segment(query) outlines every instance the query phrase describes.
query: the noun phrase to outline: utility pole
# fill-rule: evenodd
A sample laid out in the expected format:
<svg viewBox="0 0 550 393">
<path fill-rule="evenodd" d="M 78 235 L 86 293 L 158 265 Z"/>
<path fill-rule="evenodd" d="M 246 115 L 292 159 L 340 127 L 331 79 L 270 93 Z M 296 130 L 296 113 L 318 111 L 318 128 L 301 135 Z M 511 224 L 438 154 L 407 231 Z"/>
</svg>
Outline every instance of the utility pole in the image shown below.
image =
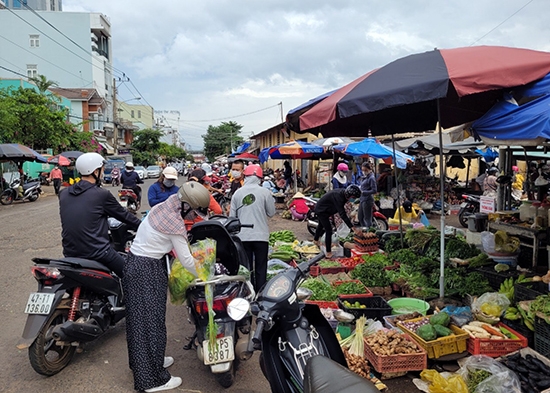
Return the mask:
<svg viewBox="0 0 550 393">
<path fill-rule="evenodd" d="M 113 126 L 114 124 L 113 131 L 113 144 L 114 154 L 118 156 L 118 114 L 117 101 L 117 97 L 116 78 L 113 78 Z"/>
</svg>

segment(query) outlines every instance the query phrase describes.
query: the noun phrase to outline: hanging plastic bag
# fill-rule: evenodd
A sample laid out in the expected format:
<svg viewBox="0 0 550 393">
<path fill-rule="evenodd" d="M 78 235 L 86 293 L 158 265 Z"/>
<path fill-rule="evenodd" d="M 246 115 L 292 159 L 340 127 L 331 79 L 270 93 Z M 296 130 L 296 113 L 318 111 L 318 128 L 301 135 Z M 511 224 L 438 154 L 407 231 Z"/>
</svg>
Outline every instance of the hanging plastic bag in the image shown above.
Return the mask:
<svg viewBox="0 0 550 393">
<path fill-rule="evenodd" d="M 494 253 L 495 251 L 495 239 L 494 234 L 488 231 L 482 231 L 480 237 L 481 235 L 481 242 L 483 249 L 485 253 Z"/>
<path fill-rule="evenodd" d="M 499 318 L 502 314 L 510 305 L 510 301 L 505 294 L 493 292 L 489 293 L 485 293 L 475 300 L 472 305 L 472 310 L 474 314 L 480 313 L 480 312 L 495 318 Z"/>
<path fill-rule="evenodd" d="M 457 372 L 466 382 L 471 393 L 521 393 L 521 388 L 520 381 L 515 373 L 497 361 L 485 355 L 475 355 L 465 359 L 461 364 L 461 368 Z M 482 372 L 481 374 L 487 377 L 476 384 L 475 382 L 480 380 L 480 369 Z"/>
<path fill-rule="evenodd" d="M 435 370 L 429 369 L 424 369 L 420 375 L 422 380 L 430 382 L 429 391 L 431 393 L 469 393 L 467 386 L 462 376 L 458 375 L 453 375 L 446 379 L 439 373 Z"/>
<path fill-rule="evenodd" d="M 193 274 L 183 267 L 178 258 L 172 263 L 170 274 L 168 280 L 168 284 L 170 295 L 170 299 L 172 304 L 177 305 L 181 305 L 185 301 L 186 297 L 186 292 L 190 284 L 195 278 Z"/>
</svg>

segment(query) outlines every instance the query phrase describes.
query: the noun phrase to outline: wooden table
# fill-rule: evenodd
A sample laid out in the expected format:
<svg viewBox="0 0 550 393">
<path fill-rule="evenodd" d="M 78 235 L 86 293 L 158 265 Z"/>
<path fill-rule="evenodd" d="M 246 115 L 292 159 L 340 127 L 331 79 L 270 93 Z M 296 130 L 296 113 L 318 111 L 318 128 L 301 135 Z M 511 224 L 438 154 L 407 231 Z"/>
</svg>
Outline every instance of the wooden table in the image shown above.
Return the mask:
<svg viewBox="0 0 550 393">
<path fill-rule="evenodd" d="M 489 222 L 489 231 L 494 232 L 501 230 L 512 236 L 515 236 L 519 238 L 521 245 L 532 248 L 533 252 L 532 266 L 535 267 L 538 261 L 539 250 L 541 246 L 540 242 L 545 242 L 541 247 L 546 247 L 546 229 L 535 229 L 528 227 L 521 226 L 496 222 Z"/>
</svg>

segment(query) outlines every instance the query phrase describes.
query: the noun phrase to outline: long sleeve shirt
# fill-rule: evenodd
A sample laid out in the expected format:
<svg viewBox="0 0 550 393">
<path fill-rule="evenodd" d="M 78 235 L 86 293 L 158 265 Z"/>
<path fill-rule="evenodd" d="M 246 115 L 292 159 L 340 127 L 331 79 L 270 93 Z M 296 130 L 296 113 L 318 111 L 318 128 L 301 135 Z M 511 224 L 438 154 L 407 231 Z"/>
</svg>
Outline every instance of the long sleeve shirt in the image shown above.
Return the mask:
<svg viewBox="0 0 550 393">
<path fill-rule="evenodd" d="M 360 187 L 361 191 L 361 195 L 360 200 L 361 202 L 373 199 L 375 194 L 377 193 L 377 184 L 373 173 L 371 172 L 361 183 Z"/>
<path fill-rule="evenodd" d="M 338 213 L 342 219 L 350 229 L 353 225 L 347 214 L 345 210 L 345 206 L 347 199 L 345 196 L 345 189 L 336 189 L 328 192 L 320 198 L 315 207 L 315 213 L 318 215 L 331 216 Z"/>
</svg>

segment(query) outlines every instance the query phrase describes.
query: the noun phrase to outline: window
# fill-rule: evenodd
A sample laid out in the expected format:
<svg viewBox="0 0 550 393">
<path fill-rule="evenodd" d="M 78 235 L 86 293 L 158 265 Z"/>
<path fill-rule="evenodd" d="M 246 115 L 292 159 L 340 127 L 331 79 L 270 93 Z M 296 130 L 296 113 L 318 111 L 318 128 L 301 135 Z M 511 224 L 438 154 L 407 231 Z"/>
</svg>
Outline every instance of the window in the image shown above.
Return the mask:
<svg viewBox="0 0 550 393">
<path fill-rule="evenodd" d="M 50 11 L 56 11 L 56 4 L 55 0 L 50 0 Z"/>
<path fill-rule="evenodd" d="M 138 118 L 141 118 L 141 110 L 138 110 Z"/>
<path fill-rule="evenodd" d="M 39 35 L 31 35 L 29 36 L 30 42 L 30 47 L 32 48 L 39 47 Z"/>
<path fill-rule="evenodd" d="M 13 8 L 21 8 L 21 1 L 19 0 L 13 0 L 12 5 L 13 3 Z"/>
<path fill-rule="evenodd" d="M 35 64 L 27 64 L 27 74 L 28 78 L 36 78 L 38 74 L 37 67 L 37 65 Z"/>
<path fill-rule="evenodd" d="M 134 110 L 131 110 L 131 117 L 134 118 L 135 117 L 134 114 Z"/>
</svg>

